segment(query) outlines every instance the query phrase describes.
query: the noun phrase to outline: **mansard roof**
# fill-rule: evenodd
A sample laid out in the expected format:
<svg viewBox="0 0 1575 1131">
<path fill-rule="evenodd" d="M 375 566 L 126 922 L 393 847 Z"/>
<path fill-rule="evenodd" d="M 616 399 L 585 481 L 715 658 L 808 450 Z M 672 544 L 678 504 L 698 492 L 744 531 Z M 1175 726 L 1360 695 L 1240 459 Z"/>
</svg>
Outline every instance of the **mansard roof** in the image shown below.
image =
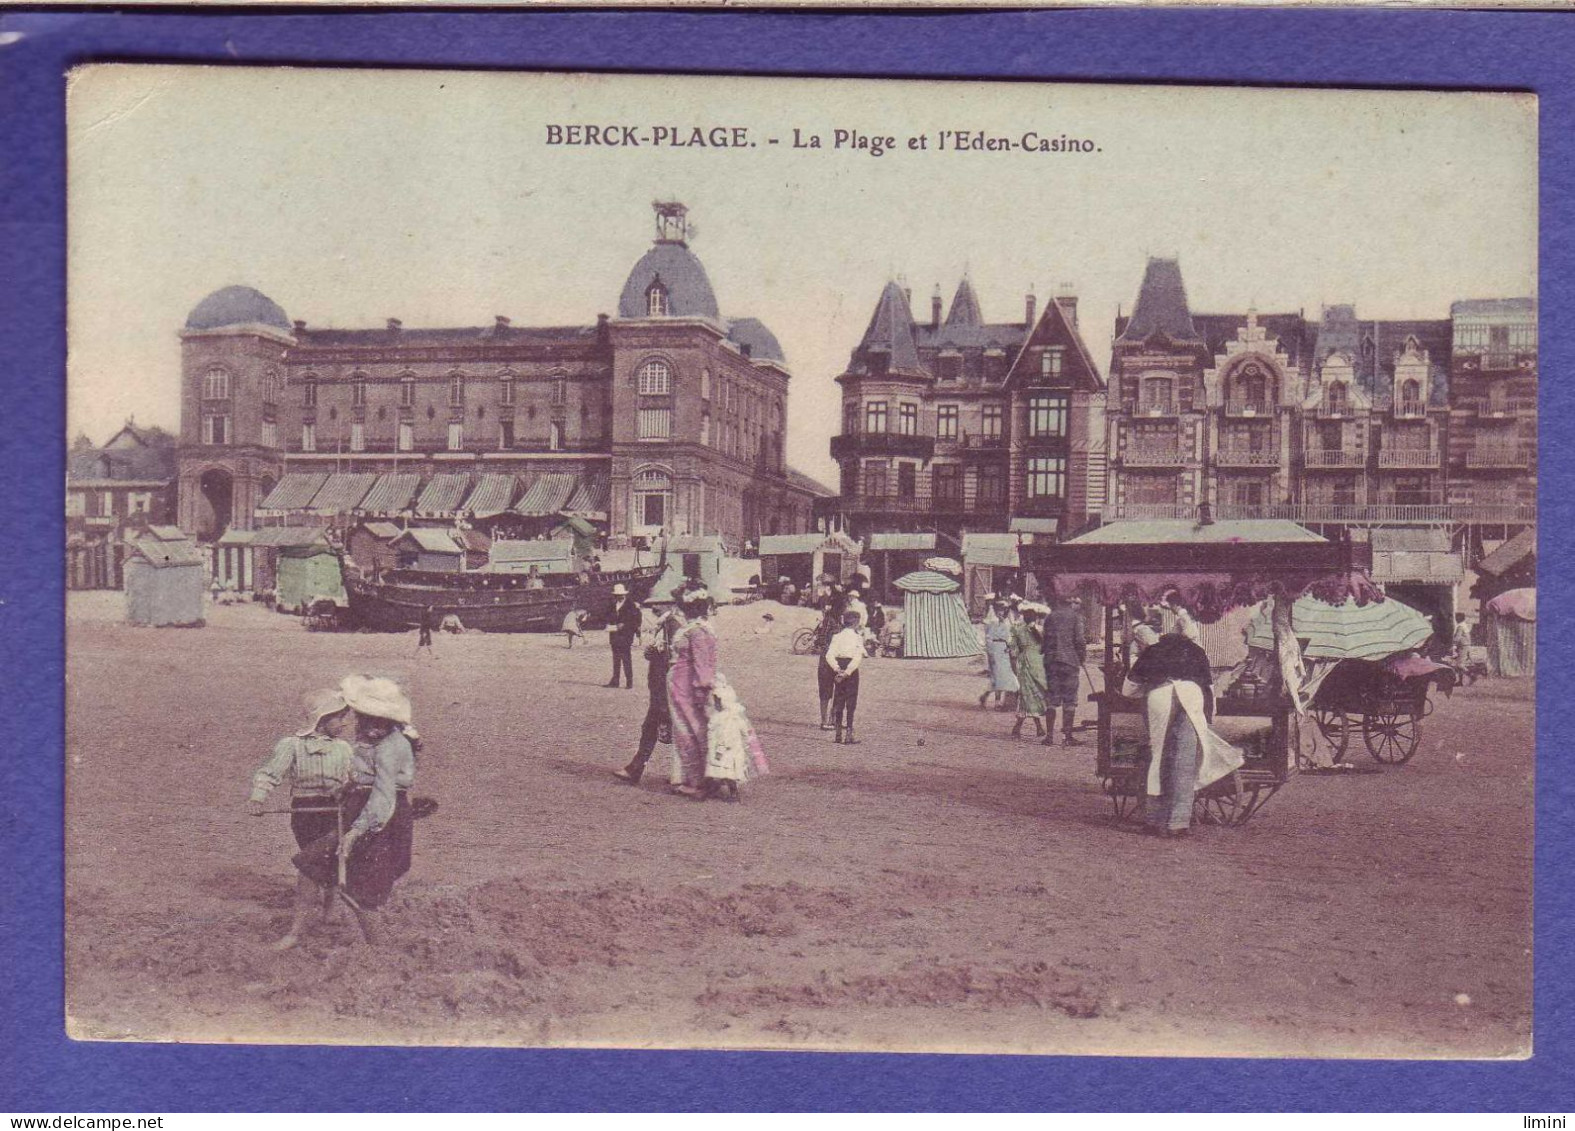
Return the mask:
<svg viewBox="0 0 1575 1131">
<path fill-rule="evenodd" d="M 668 316 L 719 318 L 718 303 L 703 264 L 684 242 L 676 240 L 659 240 L 636 264 L 630 273 L 621 292 L 618 311 L 620 318 L 641 319 L 648 317 L 648 291 L 658 282 L 666 291 Z"/>
</svg>

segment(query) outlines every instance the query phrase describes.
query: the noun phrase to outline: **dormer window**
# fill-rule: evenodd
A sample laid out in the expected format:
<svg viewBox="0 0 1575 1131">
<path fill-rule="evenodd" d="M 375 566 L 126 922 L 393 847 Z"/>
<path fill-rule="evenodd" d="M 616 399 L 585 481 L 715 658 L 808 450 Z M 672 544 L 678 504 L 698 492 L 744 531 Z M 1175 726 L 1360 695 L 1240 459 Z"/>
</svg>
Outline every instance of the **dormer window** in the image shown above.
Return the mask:
<svg viewBox="0 0 1575 1131">
<path fill-rule="evenodd" d="M 1402 384 L 1400 398 L 1400 409 L 1402 414 L 1408 416 L 1421 416 L 1423 411 L 1420 381 L 1409 379 Z"/>
<path fill-rule="evenodd" d="M 657 281 L 646 291 L 647 309 L 648 317 L 661 317 L 666 316 L 670 313 L 667 290 Z"/>
<path fill-rule="evenodd" d="M 1348 393 L 1346 385 L 1342 382 L 1333 382 L 1327 388 L 1325 395 L 1325 410 L 1331 415 L 1346 415 L 1348 411 Z"/>
<path fill-rule="evenodd" d="M 1062 371 L 1062 350 L 1059 346 L 1043 350 L 1040 357 L 1041 365 L 1040 375 L 1046 378 L 1056 378 L 1060 376 Z"/>
</svg>

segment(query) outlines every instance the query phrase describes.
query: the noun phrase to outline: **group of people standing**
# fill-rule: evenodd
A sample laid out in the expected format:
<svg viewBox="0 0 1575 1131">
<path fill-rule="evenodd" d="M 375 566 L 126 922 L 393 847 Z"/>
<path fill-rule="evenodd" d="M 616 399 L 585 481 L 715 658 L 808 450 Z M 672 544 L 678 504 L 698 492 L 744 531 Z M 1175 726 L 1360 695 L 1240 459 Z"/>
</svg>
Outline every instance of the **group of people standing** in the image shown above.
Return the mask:
<svg viewBox="0 0 1575 1131">
<path fill-rule="evenodd" d="M 721 796 L 736 801 L 740 784 L 768 771 L 764 750 L 737 693 L 718 666 L 718 638 L 712 619 L 713 601 L 704 587 L 686 585 L 674 592 L 672 604 L 664 610 L 648 601 L 645 616 L 626 594 L 617 594 L 609 622 L 615 674 L 608 686 L 616 688 L 620 671 L 632 678 L 632 648 L 637 638 L 646 637 L 648 705 L 635 755 L 626 766 L 614 772 L 615 778 L 638 785 L 659 742 L 671 742 L 673 749 L 669 775 L 669 791 L 698 801 Z"/>
<path fill-rule="evenodd" d="M 1081 744 L 1075 732 L 1080 677 L 1088 640 L 1077 598 L 1052 598 L 1048 605 L 1016 597 L 991 594 L 986 597 L 986 613 L 983 624 L 988 685 L 978 700 L 981 710 L 989 707 L 992 695 L 998 709 L 1008 708 L 1015 699 L 1016 718 L 1010 734 L 1019 738 L 1030 720 L 1043 745 L 1056 745 L 1056 714 L 1060 711 L 1062 740 L 1068 747 Z"/>
</svg>

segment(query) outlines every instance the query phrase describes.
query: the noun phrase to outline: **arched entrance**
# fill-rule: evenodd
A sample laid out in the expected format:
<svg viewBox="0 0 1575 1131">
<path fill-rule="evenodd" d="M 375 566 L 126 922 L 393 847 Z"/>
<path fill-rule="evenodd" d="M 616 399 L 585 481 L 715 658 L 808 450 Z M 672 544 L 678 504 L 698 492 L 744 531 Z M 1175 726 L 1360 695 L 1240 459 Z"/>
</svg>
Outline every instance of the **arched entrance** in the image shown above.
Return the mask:
<svg viewBox="0 0 1575 1131">
<path fill-rule="evenodd" d="M 221 468 L 211 468 L 202 474 L 199 480 L 199 502 L 196 520 L 196 533 L 199 540 L 210 541 L 217 539 L 230 525 L 233 513 L 234 480 L 230 472 Z"/>
</svg>

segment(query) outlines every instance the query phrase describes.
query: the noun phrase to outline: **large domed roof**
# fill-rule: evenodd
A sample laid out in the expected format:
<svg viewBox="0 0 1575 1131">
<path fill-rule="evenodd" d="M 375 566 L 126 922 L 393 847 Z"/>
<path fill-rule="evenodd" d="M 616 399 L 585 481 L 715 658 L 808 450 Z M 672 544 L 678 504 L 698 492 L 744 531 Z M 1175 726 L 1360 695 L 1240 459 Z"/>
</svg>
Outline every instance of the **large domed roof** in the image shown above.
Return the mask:
<svg viewBox="0 0 1575 1131">
<path fill-rule="evenodd" d="M 667 312 L 668 316 L 719 318 L 717 301 L 703 265 L 682 241 L 661 241 L 651 248 L 637 263 L 628 277 L 621 293 L 618 310 L 620 318 L 644 318 L 649 316 L 648 293 L 652 284 L 659 281 L 667 293 Z"/>
<path fill-rule="evenodd" d="M 231 285 L 211 293 L 195 306 L 188 316 L 184 327 L 189 330 L 212 330 L 226 327 L 253 324 L 267 325 L 284 331 L 291 331 L 292 325 L 284 310 L 261 292 L 247 286 Z"/>
</svg>

